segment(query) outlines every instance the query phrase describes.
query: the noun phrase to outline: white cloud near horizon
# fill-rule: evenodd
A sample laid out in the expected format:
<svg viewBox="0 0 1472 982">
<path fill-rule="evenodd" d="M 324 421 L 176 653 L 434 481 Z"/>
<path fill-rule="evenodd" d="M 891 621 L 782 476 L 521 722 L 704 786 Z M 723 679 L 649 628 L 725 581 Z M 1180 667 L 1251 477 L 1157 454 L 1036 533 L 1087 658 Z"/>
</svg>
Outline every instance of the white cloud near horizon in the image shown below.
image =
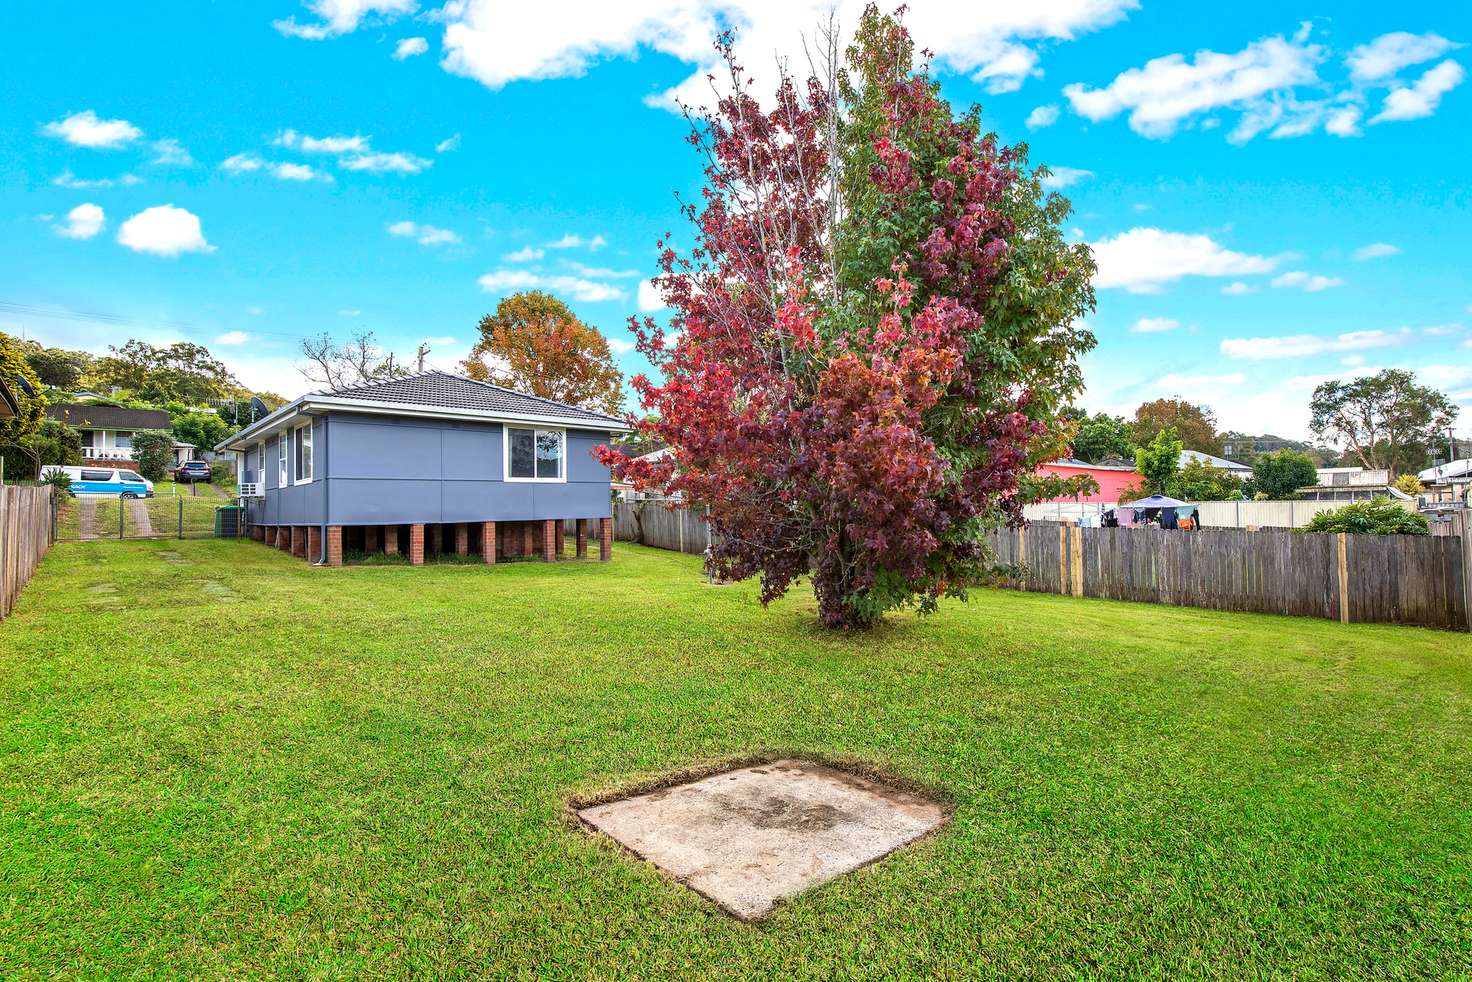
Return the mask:
<svg viewBox="0 0 1472 982">
<path fill-rule="evenodd" d="M 1099 288 L 1122 288 L 1133 293 L 1158 293 L 1167 284 L 1188 276 L 1220 277 L 1267 273 L 1275 269 L 1280 259 L 1225 249 L 1207 235 L 1172 232 L 1152 227 L 1137 227 L 1113 237 L 1090 243 L 1098 269 L 1093 285 Z"/>
<path fill-rule="evenodd" d="M 573 233 L 566 233 L 558 239 L 545 244 L 544 248 L 557 250 L 568 249 L 580 249 L 584 248 L 593 251 L 605 247 L 607 243 L 606 239 L 600 234 L 596 234 L 589 238 Z"/>
<path fill-rule="evenodd" d="M 42 128 L 45 134 L 61 139 L 72 145 L 90 149 L 117 149 L 128 145 L 142 136 L 144 131 L 123 119 L 101 120 L 94 110 L 88 109 L 47 124 Z"/>
<path fill-rule="evenodd" d="M 1343 285 L 1344 281 L 1342 278 L 1311 274 L 1304 271 L 1288 271 L 1270 280 L 1270 285 L 1275 288 L 1290 288 L 1301 289 L 1307 292 L 1318 292 Z"/>
<path fill-rule="evenodd" d="M 1059 118 L 1061 111 L 1059 106 L 1055 104 L 1048 104 L 1035 107 L 1025 119 L 1025 126 L 1030 130 L 1045 128 L 1054 124 Z"/>
<path fill-rule="evenodd" d="M 645 313 L 652 313 L 667 309 L 662 295 L 658 288 L 650 280 L 644 280 L 639 283 L 637 290 L 637 303 L 639 311 Z"/>
<path fill-rule="evenodd" d="M 148 208 L 136 214 L 123 223 L 118 232 L 117 241 L 133 251 L 172 258 L 186 252 L 212 252 L 217 248 L 205 241 L 200 218 L 187 210 L 169 204 Z"/>
<path fill-rule="evenodd" d="M 142 179 L 131 173 L 124 173 L 117 178 L 83 179 L 78 178 L 69 169 L 64 171 L 50 182 L 55 186 L 76 190 L 91 189 L 103 189 L 118 186 L 134 186 L 142 183 Z"/>
<path fill-rule="evenodd" d="M 522 268 L 502 269 L 490 272 L 479 277 L 478 282 L 483 291 L 491 293 L 538 289 L 565 294 L 580 302 L 598 302 L 622 299 L 624 291 L 615 285 L 566 274 L 548 274 Z"/>
<path fill-rule="evenodd" d="M 1221 288 L 1220 292 L 1224 295 L 1233 296 L 1245 295 L 1258 292 L 1260 288 L 1240 281 L 1236 281 Z"/>
<path fill-rule="evenodd" d="M 357 133 L 351 136 L 338 135 L 316 138 L 289 128 L 280 133 L 273 141 L 273 145 L 281 146 L 290 149 L 297 149 L 305 153 L 343 154 L 353 152 L 364 152 L 370 150 L 369 139 Z"/>
<path fill-rule="evenodd" d="M 53 226 L 59 236 L 72 239 L 85 240 L 94 237 L 102 230 L 105 224 L 105 213 L 101 206 L 91 203 L 83 203 L 68 211 L 66 224 Z"/>
<path fill-rule="evenodd" d="M 247 343 L 251 338 L 247 332 L 237 330 L 233 330 L 222 333 L 214 338 L 213 343 L 220 346 L 238 346 Z"/>
<path fill-rule="evenodd" d="M 436 144 L 434 149 L 436 154 L 442 154 L 458 150 L 461 144 L 461 134 L 457 132 L 450 137 L 443 140 Z"/>
<path fill-rule="evenodd" d="M 1464 81 L 1466 74 L 1460 63 L 1447 59 L 1426 72 L 1412 84 L 1394 89 L 1386 96 L 1380 112 L 1369 120 L 1370 126 L 1386 122 L 1405 121 L 1425 118 L 1433 115 L 1439 106 L 1442 97 Z"/>
<path fill-rule="evenodd" d="M 1409 336 L 1408 328 L 1397 331 L 1371 330 L 1342 333 L 1334 336 L 1324 336 L 1305 334 L 1275 337 L 1227 338 L 1220 342 L 1220 353 L 1230 358 L 1255 361 L 1276 360 L 1316 356 L 1325 354 L 1366 350 L 1390 346 L 1401 342 Z"/>
<path fill-rule="evenodd" d="M 1354 47 L 1345 59 L 1353 79 L 1363 83 L 1378 82 L 1394 76 L 1404 69 L 1440 57 L 1462 45 L 1450 41 L 1434 33 L 1419 35 L 1403 32 L 1392 32 L 1380 36 L 1367 43 Z"/>
<path fill-rule="evenodd" d="M 505 261 L 515 263 L 534 262 L 542 259 L 545 254 L 543 249 L 527 245 L 503 257 Z"/>
<path fill-rule="evenodd" d="M 1181 325 L 1178 320 L 1164 317 L 1141 317 L 1129 329 L 1131 333 L 1159 333 L 1177 330 Z"/>
<path fill-rule="evenodd" d="M 1049 190 L 1060 190 L 1094 176 L 1094 172 L 1090 170 L 1065 166 L 1053 166 L 1049 168 L 1051 173 L 1041 181 L 1042 185 Z"/>
<path fill-rule="evenodd" d="M 290 162 L 283 162 L 270 165 L 269 171 L 272 176 L 279 180 L 297 182 L 305 182 L 314 180 L 333 181 L 332 175 L 317 170 L 308 165 Z"/>
<path fill-rule="evenodd" d="M 1355 250 L 1352 255 L 1354 260 L 1362 262 L 1378 258 L 1396 255 L 1401 252 L 1400 248 L 1392 244 L 1381 242 L 1374 242 L 1366 245 Z"/>
<path fill-rule="evenodd" d="M 432 161 L 409 153 L 399 152 L 368 152 L 341 159 L 338 166 L 350 171 L 360 171 L 379 174 L 392 173 L 411 175 L 420 173 L 432 165 Z"/>
<path fill-rule="evenodd" d="M 151 162 L 156 165 L 165 166 L 178 166 L 187 167 L 192 166 L 195 162 L 188 150 L 175 138 L 165 138 L 155 141 L 152 145 L 155 155 Z"/>
</svg>

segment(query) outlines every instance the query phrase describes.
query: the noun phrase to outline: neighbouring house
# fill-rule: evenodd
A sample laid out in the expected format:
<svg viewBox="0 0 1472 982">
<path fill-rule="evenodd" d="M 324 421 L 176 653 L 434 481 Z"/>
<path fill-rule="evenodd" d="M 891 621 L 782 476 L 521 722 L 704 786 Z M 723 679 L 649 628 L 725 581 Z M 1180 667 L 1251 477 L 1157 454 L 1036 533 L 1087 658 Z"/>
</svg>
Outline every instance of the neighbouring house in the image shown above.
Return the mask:
<svg viewBox="0 0 1472 982">
<path fill-rule="evenodd" d="M 1454 508 L 1467 507 L 1472 493 L 1472 458 L 1455 460 L 1421 471 L 1417 476 L 1424 489 L 1421 502 L 1424 508 L 1450 507 Z"/>
<path fill-rule="evenodd" d="M 341 565 L 344 551 L 406 555 L 414 565 L 439 552 L 480 555 L 485 563 L 511 557 L 554 559 L 563 551 L 565 534 L 575 531 L 577 554 L 586 555 L 589 533 L 596 528 L 601 560 L 611 556 L 612 522 L 609 468 L 595 459 L 594 448 L 631 429 L 618 418 L 435 370 L 373 383 L 301 396 L 215 447 L 237 454 L 241 496 L 252 536 L 323 565 Z"/>
<path fill-rule="evenodd" d="M 1069 502 L 1117 504 L 1126 489 L 1142 485 L 1144 478 L 1129 464 L 1095 464 L 1071 458 L 1066 458 L 1040 465 L 1036 472 L 1041 476 L 1072 477 L 1086 474 L 1098 484 L 1098 491 L 1092 494 L 1079 496 L 1066 496 L 1043 499 L 1047 502 Z"/>
<path fill-rule="evenodd" d="M 134 461 L 133 436 L 139 430 L 171 430 L 172 420 L 164 410 L 139 409 L 93 404 L 68 403 L 47 405 L 46 416 L 64 423 L 79 431 L 82 439 L 83 466 L 115 467 L 119 462 Z M 194 458 L 194 448 L 188 443 L 176 442 L 173 448 L 173 467 Z"/>
<path fill-rule="evenodd" d="M 1370 469 L 1354 467 L 1317 468 L 1317 481 L 1315 485 L 1299 489 L 1299 493 L 1302 498 L 1321 501 L 1367 501 L 1377 497 L 1408 498 L 1404 494 L 1391 488 L 1391 477 L 1389 469 Z"/>
<path fill-rule="evenodd" d="M 1253 475 L 1252 467 L 1235 461 L 1194 450 L 1183 450 L 1180 455 L 1179 462 L 1180 466 L 1184 467 L 1192 461 L 1197 461 L 1218 469 L 1223 470 L 1243 480 Z"/>
</svg>

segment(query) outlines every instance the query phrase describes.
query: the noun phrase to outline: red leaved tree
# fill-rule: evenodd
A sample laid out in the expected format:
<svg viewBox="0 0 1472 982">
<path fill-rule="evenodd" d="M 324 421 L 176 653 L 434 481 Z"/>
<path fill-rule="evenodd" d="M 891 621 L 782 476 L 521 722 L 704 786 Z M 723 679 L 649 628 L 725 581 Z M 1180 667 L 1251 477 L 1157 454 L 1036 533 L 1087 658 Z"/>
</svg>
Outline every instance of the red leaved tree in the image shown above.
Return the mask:
<svg viewBox="0 0 1472 982">
<path fill-rule="evenodd" d="M 761 577 L 764 603 L 781 596 L 798 576 L 810 575 L 825 625 L 867 626 L 888 610 L 914 603 L 924 612 L 993 571 L 983 533 L 1001 524 L 1021 522 L 1021 504 L 1044 490 L 1031 476 L 1036 462 L 1059 455 L 1069 439 L 1058 413 L 1082 388 L 1075 357 L 1094 343 L 1078 320 L 1093 307 L 1090 253 L 1065 242 L 1059 229 L 1070 208 L 1058 195 L 1045 195 L 1021 148 L 1005 148 L 980 130 L 977 110 L 955 118 L 925 66 L 913 66 L 913 44 L 901 22 L 870 7 L 843 58 L 831 29 L 813 77 L 801 86 L 784 75 L 770 111 L 754 100 L 726 36 L 717 43 L 729 67 L 729 88 L 709 113 L 693 114 L 691 142 L 706 159 L 703 201 L 682 206 L 699 239 L 686 256 L 661 242 L 662 275 L 655 280 L 673 314 L 668 335 L 652 318 L 630 322 L 662 380 L 638 376 L 632 382 L 649 416 L 638 426 L 675 452 L 656 464 L 604 449 L 602 458 L 638 486 L 666 487 L 709 507 L 715 571 L 729 578 Z"/>
</svg>

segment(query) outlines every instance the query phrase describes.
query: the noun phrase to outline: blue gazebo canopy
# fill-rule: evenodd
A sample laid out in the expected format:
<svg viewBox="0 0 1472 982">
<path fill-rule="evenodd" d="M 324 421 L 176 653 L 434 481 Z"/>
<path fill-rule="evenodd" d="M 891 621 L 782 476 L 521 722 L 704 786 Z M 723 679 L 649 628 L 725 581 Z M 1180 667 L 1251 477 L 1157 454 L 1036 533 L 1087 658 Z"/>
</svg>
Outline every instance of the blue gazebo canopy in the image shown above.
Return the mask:
<svg viewBox="0 0 1472 982">
<path fill-rule="evenodd" d="M 1160 508 L 1183 507 L 1188 503 L 1165 495 L 1164 495 L 1155 494 L 1132 502 L 1125 503 L 1122 507 L 1138 508 Z"/>
</svg>

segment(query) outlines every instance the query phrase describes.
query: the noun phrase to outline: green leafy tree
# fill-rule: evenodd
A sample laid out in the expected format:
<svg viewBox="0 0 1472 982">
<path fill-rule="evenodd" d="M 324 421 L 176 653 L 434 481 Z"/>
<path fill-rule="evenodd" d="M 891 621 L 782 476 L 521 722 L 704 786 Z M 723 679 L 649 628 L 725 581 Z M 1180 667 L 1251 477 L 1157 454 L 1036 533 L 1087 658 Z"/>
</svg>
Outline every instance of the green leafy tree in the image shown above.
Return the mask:
<svg viewBox="0 0 1472 982">
<path fill-rule="evenodd" d="M 1179 471 L 1166 493 L 1183 500 L 1195 502 L 1233 500 L 1241 498 L 1243 494 L 1243 481 L 1225 469 L 1215 467 L 1201 460 L 1190 459 Z"/>
<path fill-rule="evenodd" d="M 1317 472 L 1313 460 L 1306 453 L 1288 449 L 1258 455 L 1253 464 L 1253 474 L 1249 490 L 1255 495 L 1261 495 L 1269 500 L 1289 500 L 1297 497 L 1299 489 L 1314 485 L 1317 481 Z"/>
<path fill-rule="evenodd" d="M 173 447 L 175 440 L 172 433 L 162 430 L 143 430 L 135 432 L 132 440 L 136 463 L 142 476 L 155 481 L 164 479 L 173 460 Z"/>
<path fill-rule="evenodd" d="M 1458 414 L 1458 407 L 1442 392 L 1416 383 L 1413 372 L 1388 368 L 1376 374 L 1345 382 L 1328 381 L 1315 388 L 1310 405 L 1313 434 L 1345 447 L 1347 456 L 1365 468 L 1390 470 L 1393 474 L 1420 469 L 1428 465 L 1432 447 L 1439 445 Z"/>
<path fill-rule="evenodd" d="M 1224 453 L 1222 435 L 1217 430 L 1217 418 L 1208 407 L 1197 405 L 1177 397 L 1159 399 L 1145 403 L 1137 408 L 1132 426 L 1132 436 L 1135 446 L 1142 447 L 1148 446 L 1159 432 L 1172 427 L 1185 448 L 1220 456 Z"/>
<path fill-rule="evenodd" d="M 240 387 L 224 364 L 213 357 L 206 347 L 188 342 L 179 342 L 160 348 L 134 338 L 120 347 L 109 346 L 110 354 L 98 359 L 92 369 L 92 375 L 100 385 L 126 390 L 150 402 L 163 403 L 174 400 L 193 406 L 229 396 Z"/>
<path fill-rule="evenodd" d="M 178 441 L 190 443 L 199 448 L 209 450 L 236 430 L 214 413 L 194 412 L 181 415 L 173 419 L 173 435 Z"/>
<path fill-rule="evenodd" d="M 1340 508 L 1316 514 L 1307 525 L 1297 530 L 1301 532 L 1346 533 L 1386 535 L 1396 534 L 1417 535 L 1429 535 L 1429 525 L 1425 517 L 1408 511 L 1399 504 L 1383 496 L 1368 502 L 1356 502 Z"/>
<path fill-rule="evenodd" d="M 1169 494 L 1180 470 L 1180 457 L 1184 447 L 1173 427 L 1167 427 L 1157 433 L 1148 446 L 1135 450 L 1135 470 L 1142 476 L 1145 490 L 1153 494 Z"/>
<path fill-rule="evenodd" d="M 16 417 L 0 420 L 0 454 L 5 455 L 7 472 L 14 474 L 37 475 L 39 466 L 42 462 L 27 441 L 41 426 L 47 401 L 41 393 L 41 383 L 33 368 L 27 362 L 23 345 L 9 334 L 0 333 L 0 377 L 16 400 L 20 411 Z M 27 394 L 26 387 L 30 388 L 34 396 Z"/>
<path fill-rule="evenodd" d="M 33 341 L 23 343 L 26 360 L 44 386 L 66 391 L 73 391 L 79 387 L 82 379 L 95 358 L 87 352 L 45 347 Z"/>
<path fill-rule="evenodd" d="M 1073 446 L 1073 457 L 1093 464 L 1116 458 L 1127 460 L 1132 459 L 1136 448 L 1133 442 L 1131 424 L 1122 417 L 1097 412 L 1094 416 L 1081 420 Z"/>
</svg>

